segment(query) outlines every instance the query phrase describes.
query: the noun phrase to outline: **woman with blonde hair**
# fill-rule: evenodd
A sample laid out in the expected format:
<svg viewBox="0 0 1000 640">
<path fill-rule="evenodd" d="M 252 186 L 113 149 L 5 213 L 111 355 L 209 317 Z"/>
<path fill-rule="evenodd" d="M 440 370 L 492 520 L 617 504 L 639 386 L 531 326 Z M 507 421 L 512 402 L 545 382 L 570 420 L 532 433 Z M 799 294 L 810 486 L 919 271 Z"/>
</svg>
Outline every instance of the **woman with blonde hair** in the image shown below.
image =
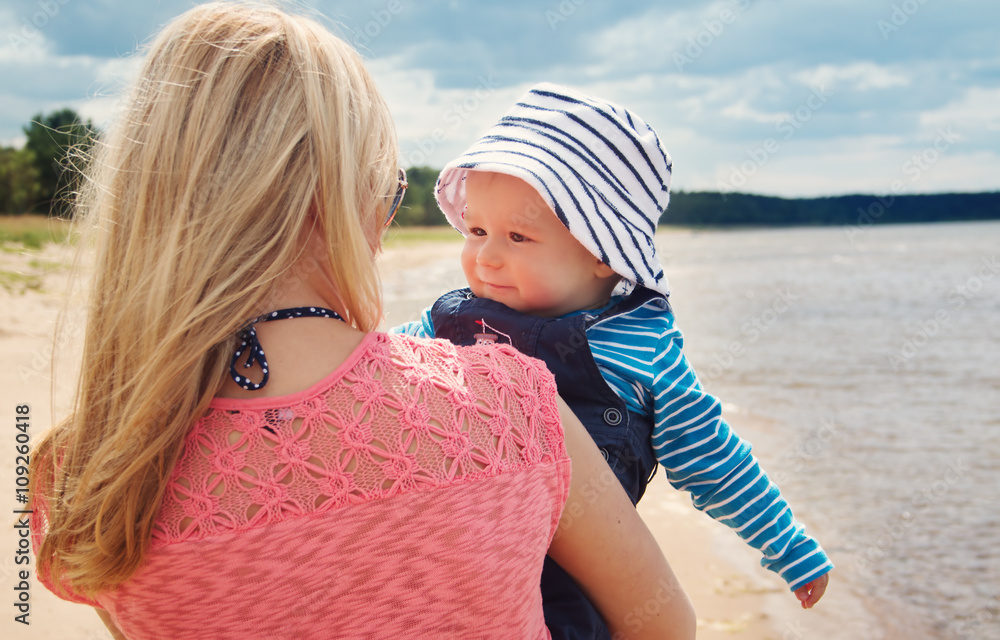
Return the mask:
<svg viewBox="0 0 1000 640">
<path fill-rule="evenodd" d="M 464 348 L 374 331 L 383 313 L 374 256 L 405 189 L 391 116 L 357 53 L 315 21 L 266 6 L 214 2 L 191 9 L 168 25 L 153 42 L 122 119 L 98 145 L 78 207 L 78 217 L 90 230 L 95 259 L 82 366 L 73 411 L 38 445 L 32 468 L 33 539 L 40 579 L 59 596 L 93 606 L 116 638 L 546 637 L 538 580 L 546 551 L 570 572 L 598 605 L 610 626 L 632 637 L 693 638 L 693 613 L 668 564 L 581 425 L 555 393 L 554 379 L 542 365 L 502 346 Z M 658 615 L 637 617 L 633 611 L 655 601 Z"/>
</svg>

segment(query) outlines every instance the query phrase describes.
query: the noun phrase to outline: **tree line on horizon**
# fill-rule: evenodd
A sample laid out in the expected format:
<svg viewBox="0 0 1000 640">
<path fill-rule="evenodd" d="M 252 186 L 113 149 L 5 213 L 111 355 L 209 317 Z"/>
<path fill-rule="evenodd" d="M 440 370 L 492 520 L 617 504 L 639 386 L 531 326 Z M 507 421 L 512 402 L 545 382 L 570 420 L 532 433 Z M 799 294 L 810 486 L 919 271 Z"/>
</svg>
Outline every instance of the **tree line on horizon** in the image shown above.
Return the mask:
<svg viewBox="0 0 1000 640">
<path fill-rule="evenodd" d="M 871 224 L 986 220 L 1000 219 L 1000 192 L 899 195 L 851 195 L 810 198 L 787 198 L 739 193 L 677 191 L 671 194 L 669 205 L 659 224 L 694 227 L 731 226 L 796 226 L 851 225 L 867 226 Z M 408 190 L 396 219 L 401 225 L 446 225 L 447 220 L 436 204 L 433 191 L 439 170 L 428 167 L 407 168 Z"/>
<path fill-rule="evenodd" d="M 909 223 L 1000 219 L 1000 192 L 899 195 L 850 195 L 813 198 L 786 198 L 739 193 L 677 191 L 671 195 L 670 204 L 660 223 L 664 225 L 694 226 L 781 226 Z M 39 112 L 23 130 L 27 139 L 23 148 L 0 147 L 0 215 L 31 213 L 64 217 L 71 215 L 71 194 L 77 177 L 77 159 L 84 156 L 100 133 L 90 120 L 84 121 L 73 109 L 64 109 L 45 115 Z M 431 226 L 448 224 L 436 203 L 433 192 L 439 169 L 423 166 L 407 168 L 408 188 L 396 220 L 400 226 Z"/>
</svg>

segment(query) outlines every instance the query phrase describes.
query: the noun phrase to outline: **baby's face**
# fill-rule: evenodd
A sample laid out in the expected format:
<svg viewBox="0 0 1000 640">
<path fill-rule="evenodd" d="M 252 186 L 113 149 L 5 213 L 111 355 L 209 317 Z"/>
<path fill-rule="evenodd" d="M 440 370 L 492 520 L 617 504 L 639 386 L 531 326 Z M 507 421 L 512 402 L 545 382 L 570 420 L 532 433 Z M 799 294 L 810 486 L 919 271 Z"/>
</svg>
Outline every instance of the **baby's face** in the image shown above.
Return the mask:
<svg viewBox="0 0 1000 640">
<path fill-rule="evenodd" d="M 545 317 L 554 317 L 578 310 L 597 308 L 605 304 L 620 277 L 586 250 L 569 232 L 537 192 L 523 180 L 504 174 L 471 171 L 466 179 L 467 207 L 464 219 L 468 230 L 462 254 L 462 265 L 469 286 L 478 297 L 494 300 L 523 313 Z"/>
</svg>

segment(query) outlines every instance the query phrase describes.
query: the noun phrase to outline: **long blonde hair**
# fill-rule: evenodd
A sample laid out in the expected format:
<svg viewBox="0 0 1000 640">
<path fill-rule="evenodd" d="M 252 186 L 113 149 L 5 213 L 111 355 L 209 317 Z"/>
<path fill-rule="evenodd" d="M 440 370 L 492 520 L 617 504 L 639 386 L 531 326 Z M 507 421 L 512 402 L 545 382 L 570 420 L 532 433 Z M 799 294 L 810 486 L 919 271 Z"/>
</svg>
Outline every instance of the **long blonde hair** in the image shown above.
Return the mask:
<svg viewBox="0 0 1000 640">
<path fill-rule="evenodd" d="M 374 265 L 375 239 L 396 186 L 398 151 L 389 111 L 356 51 L 313 20 L 264 5 L 213 3 L 193 8 L 170 23 L 153 41 L 123 116 L 95 150 L 76 212 L 92 232 L 95 261 L 81 370 L 72 415 L 49 432 L 37 448 L 32 471 L 32 500 L 43 505 L 47 532 L 38 553 L 40 569 L 87 596 L 115 587 L 135 573 L 147 549 L 161 499 L 189 427 L 205 410 L 224 379 L 239 327 L 261 312 L 301 256 L 304 236 L 319 233 L 330 253 L 322 267 L 337 290 L 347 321 L 362 331 L 372 331 L 381 319 L 380 285 Z"/>
</svg>

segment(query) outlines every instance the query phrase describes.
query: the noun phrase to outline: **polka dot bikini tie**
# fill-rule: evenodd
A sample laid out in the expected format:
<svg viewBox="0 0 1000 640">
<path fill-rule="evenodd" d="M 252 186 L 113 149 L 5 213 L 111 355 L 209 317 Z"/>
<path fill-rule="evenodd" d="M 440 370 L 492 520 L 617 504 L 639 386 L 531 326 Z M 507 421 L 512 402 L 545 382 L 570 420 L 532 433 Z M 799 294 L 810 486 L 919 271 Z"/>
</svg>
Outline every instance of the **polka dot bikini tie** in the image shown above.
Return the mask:
<svg viewBox="0 0 1000 640">
<path fill-rule="evenodd" d="M 231 360 L 230 373 L 236 383 L 246 390 L 259 390 L 267 384 L 269 377 L 269 373 L 267 360 L 254 328 L 257 323 L 262 322 L 300 317 L 321 317 L 332 318 L 343 321 L 342 317 L 335 311 L 319 307 L 298 307 L 278 310 L 258 317 L 248 323 L 236 336 L 242 341 Z M 263 374 L 262 382 L 256 383 L 252 382 L 248 377 L 239 373 L 237 369 L 238 360 L 245 350 L 247 354 L 246 360 L 242 367 L 249 369 L 256 363 L 260 364 Z"/>
</svg>

